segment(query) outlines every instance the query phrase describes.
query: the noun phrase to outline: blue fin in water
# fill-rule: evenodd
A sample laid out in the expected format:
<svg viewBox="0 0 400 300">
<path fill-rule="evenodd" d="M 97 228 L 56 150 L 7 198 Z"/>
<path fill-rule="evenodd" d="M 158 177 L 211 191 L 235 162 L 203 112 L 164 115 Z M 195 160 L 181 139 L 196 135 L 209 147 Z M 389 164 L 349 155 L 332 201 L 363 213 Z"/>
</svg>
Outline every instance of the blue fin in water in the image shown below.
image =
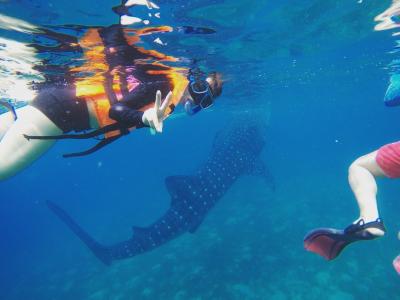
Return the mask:
<svg viewBox="0 0 400 300">
<path fill-rule="evenodd" d="M 390 83 L 385 94 L 384 101 L 385 105 L 391 107 L 400 105 L 400 74 L 393 74 L 390 79 Z"/>
<path fill-rule="evenodd" d="M 252 167 L 248 170 L 248 174 L 250 175 L 257 176 L 262 178 L 266 184 L 266 185 L 270 187 L 272 191 L 275 191 L 276 187 L 275 181 L 274 177 L 263 161 L 261 159 L 257 159 Z"/>
<path fill-rule="evenodd" d="M 203 217 L 198 219 L 192 223 L 188 231 L 189 233 L 194 234 L 203 222 L 205 217 L 204 215 Z"/>
</svg>

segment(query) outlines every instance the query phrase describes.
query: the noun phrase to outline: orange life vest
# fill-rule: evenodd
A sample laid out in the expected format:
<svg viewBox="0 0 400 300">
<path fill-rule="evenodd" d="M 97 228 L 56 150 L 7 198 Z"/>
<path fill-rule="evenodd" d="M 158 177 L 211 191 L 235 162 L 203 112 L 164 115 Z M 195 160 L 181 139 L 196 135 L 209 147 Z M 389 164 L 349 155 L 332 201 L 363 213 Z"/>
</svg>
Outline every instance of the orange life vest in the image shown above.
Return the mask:
<svg viewBox="0 0 400 300">
<path fill-rule="evenodd" d="M 120 85 L 120 79 L 117 70 L 110 70 L 106 60 L 105 46 L 99 33 L 99 29 L 89 29 L 84 36 L 79 42 L 80 46 L 83 50 L 85 60 L 84 65 L 70 69 L 73 72 L 78 73 L 91 74 L 83 78 L 78 77 L 75 83 L 76 89 L 76 96 L 82 99 L 92 101 L 95 111 L 97 120 L 100 128 L 116 123 L 116 121 L 109 118 L 109 111 L 112 104 L 106 91 L 105 85 L 107 80 L 111 81 L 112 91 L 118 101 L 122 99 L 122 95 Z M 189 82 L 185 75 L 186 69 L 167 66 L 158 62 L 152 62 L 151 64 L 157 66 L 163 66 L 162 70 L 149 70 L 148 75 L 163 75 L 170 84 L 172 88 L 172 97 L 171 106 L 166 110 L 166 115 L 172 114 L 173 108 L 178 105 Z M 141 30 L 126 30 L 125 38 L 131 46 L 139 41 L 139 36 L 156 32 L 167 32 L 172 30 L 172 28 L 165 26 L 161 27 L 148 28 Z M 154 50 L 148 50 L 135 46 L 137 50 L 159 60 L 170 61 L 176 61 L 177 59 L 165 55 Z M 119 130 L 106 133 L 106 137 L 112 137 L 121 134 Z M 132 82 L 127 82 L 128 88 L 131 91 L 135 89 L 138 83 Z M 138 110 L 143 111 L 155 105 L 154 102 L 141 108 Z M 132 127 L 130 130 L 136 129 Z M 128 35 L 132 33 L 135 35 Z M 156 95 L 154 94 L 154 100 Z"/>
</svg>

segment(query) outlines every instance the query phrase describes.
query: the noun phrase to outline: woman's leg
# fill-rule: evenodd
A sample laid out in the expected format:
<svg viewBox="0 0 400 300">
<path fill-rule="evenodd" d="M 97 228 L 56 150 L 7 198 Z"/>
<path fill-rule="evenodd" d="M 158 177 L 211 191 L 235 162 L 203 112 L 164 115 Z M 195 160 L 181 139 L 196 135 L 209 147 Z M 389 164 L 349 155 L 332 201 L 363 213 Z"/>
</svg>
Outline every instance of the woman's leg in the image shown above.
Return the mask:
<svg viewBox="0 0 400 300">
<path fill-rule="evenodd" d="M 349 172 L 349 183 L 357 201 L 360 211 L 360 219 L 363 219 L 366 223 L 374 221 L 379 218 L 376 195 L 377 195 L 377 186 L 375 178 L 376 177 L 386 176 L 376 161 L 377 151 L 376 151 L 359 158 L 350 165 Z M 385 233 L 382 230 L 373 228 L 367 230 L 372 234 L 381 236 Z"/>
<path fill-rule="evenodd" d="M 54 143 L 54 141 L 34 140 L 28 140 L 22 135 L 55 135 L 62 134 L 62 131 L 40 111 L 33 107 L 28 105 L 17 110 L 18 119 L 13 123 L 8 128 L 3 136 L 5 129 L 0 126 L 0 180 L 6 179 L 14 175 L 31 164 L 49 149 Z"/>
</svg>

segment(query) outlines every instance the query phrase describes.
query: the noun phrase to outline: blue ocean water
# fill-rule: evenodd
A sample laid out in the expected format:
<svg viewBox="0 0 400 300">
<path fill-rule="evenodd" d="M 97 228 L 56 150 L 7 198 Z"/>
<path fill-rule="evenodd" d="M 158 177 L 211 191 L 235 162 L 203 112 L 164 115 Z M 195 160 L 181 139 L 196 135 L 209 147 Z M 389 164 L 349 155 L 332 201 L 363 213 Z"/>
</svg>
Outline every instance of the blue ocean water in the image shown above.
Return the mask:
<svg viewBox="0 0 400 300">
<path fill-rule="evenodd" d="M 146 130 L 139 130 L 93 155 L 75 159 L 63 159 L 61 154 L 87 148 L 91 142 L 62 141 L 26 170 L 9 180 L 0 183 L 0 225 L 2 233 L 0 252 L 0 281 L 1 299 L 251 299 L 398 299 L 399 278 L 390 264 L 400 250 L 396 235 L 400 227 L 398 194 L 400 190 L 395 180 L 379 180 L 379 206 L 389 232 L 383 239 L 351 245 L 337 260 L 329 262 L 303 250 L 303 237 L 312 228 L 325 226 L 343 228 L 358 216 L 358 209 L 347 182 L 347 168 L 354 159 L 398 138 L 398 108 L 386 108 L 382 101 L 394 67 L 396 39 L 390 31 L 374 31 L 374 17 L 389 7 L 392 1 L 375 0 L 367 1 L 267 1 L 219 0 L 175 1 L 159 0 L 161 17 L 155 25 L 207 27 L 217 31 L 211 35 L 171 35 L 162 51 L 180 57 L 197 58 L 204 68 L 221 71 L 226 79 L 223 94 L 212 109 L 192 118 L 183 117 L 167 120 L 163 134 L 154 136 Z M 159 217 L 169 206 L 170 198 L 165 188 L 164 178 L 170 175 L 189 174 L 206 159 L 211 150 L 214 135 L 240 115 L 257 116 L 270 115 L 266 147 L 261 156 L 275 178 L 276 187 L 273 191 L 259 178 L 251 176 L 242 177 L 215 207 L 195 234 L 186 234 L 151 252 L 105 267 L 84 246 L 46 207 L 45 201 L 53 200 L 70 212 L 98 240 L 108 244 L 132 237 L 132 226 L 146 226 Z M 120 1 L 54 1 L 2 0 L 0 4 L 0 14 L 42 26 L 72 24 L 91 26 L 109 26 L 119 19 L 110 10 Z M 0 36 L 27 42 L 30 37 L 12 30 L 1 30 Z"/>
</svg>

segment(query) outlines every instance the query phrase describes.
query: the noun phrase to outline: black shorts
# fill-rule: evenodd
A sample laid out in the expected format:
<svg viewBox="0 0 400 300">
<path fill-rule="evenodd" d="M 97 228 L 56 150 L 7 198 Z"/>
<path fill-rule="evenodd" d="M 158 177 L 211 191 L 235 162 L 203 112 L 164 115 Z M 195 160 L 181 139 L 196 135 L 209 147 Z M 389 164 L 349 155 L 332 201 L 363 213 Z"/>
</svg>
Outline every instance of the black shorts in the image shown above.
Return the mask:
<svg viewBox="0 0 400 300">
<path fill-rule="evenodd" d="M 89 114 L 87 104 L 84 100 L 80 99 L 75 96 L 75 90 L 72 88 L 51 88 L 40 91 L 37 97 L 32 101 L 31 105 L 42 112 L 58 127 L 65 133 L 72 131 L 77 131 L 77 132 L 90 129 Z"/>
</svg>

